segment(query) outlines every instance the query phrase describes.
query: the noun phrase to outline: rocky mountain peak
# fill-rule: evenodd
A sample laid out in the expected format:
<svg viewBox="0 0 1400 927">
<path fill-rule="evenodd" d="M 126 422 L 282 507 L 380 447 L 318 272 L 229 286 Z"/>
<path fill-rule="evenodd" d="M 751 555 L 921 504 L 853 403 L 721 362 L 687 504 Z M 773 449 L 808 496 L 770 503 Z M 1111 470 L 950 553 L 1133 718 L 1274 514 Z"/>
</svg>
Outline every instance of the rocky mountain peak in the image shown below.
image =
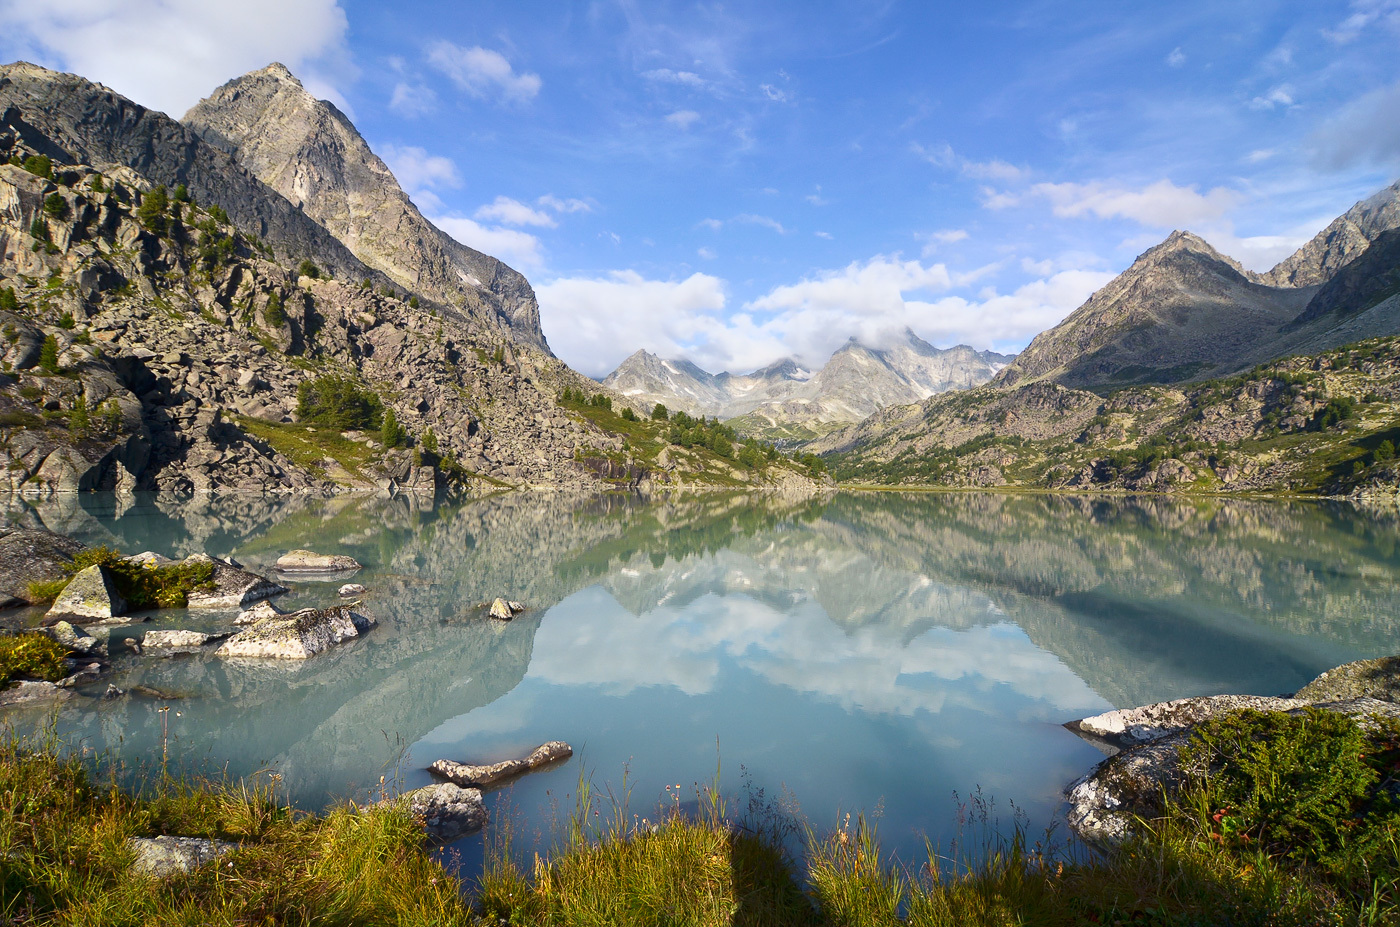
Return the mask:
<svg viewBox="0 0 1400 927">
<path fill-rule="evenodd" d="M 526 278 L 500 261 L 457 242 L 426 219 L 349 120 L 329 102 L 315 99 L 285 66 L 274 63 L 224 84 L 185 114 L 184 123 L 209 142 L 231 154 L 239 163 L 333 234 L 365 264 L 380 271 L 402 287 L 480 321 L 500 327 L 517 340 L 549 350 L 540 327 L 537 302 Z"/>
<path fill-rule="evenodd" d="M 1386 231 L 1400 227 L 1400 180 L 1388 187 L 1357 203 L 1331 223 L 1301 248 L 1261 277 L 1262 281 L 1272 286 L 1287 287 L 1306 287 L 1325 283 L 1346 265 L 1361 255 L 1377 237 Z"/>
</svg>

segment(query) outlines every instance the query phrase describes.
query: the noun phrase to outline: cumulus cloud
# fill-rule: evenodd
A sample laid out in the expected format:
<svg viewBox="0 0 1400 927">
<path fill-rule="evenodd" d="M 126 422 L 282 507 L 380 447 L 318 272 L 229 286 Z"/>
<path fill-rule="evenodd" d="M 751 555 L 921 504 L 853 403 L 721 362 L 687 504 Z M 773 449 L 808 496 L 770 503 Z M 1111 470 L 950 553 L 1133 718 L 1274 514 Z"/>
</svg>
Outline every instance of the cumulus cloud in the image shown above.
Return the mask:
<svg viewBox="0 0 1400 927">
<path fill-rule="evenodd" d="M 683 130 L 687 129 L 701 118 L 698 112 L 691 110 L 680 110 L 670 114 L 665 117 L 665 121 L 682 129 Z"/>
<path fill-rule="evenodd" d="M 957 275 L 943 265 L 879 255 L 869 260 L 818 273 L 795 283 L 780 286 L 732 311 L 727 304 L 724 281 L 701 273 L 681 281 L 648 279 L 633 271 L 617 271 L 601 278 L 564 278 L 536 287 L 545 328 L 558 355 L 573 366 L 595 376 L 605 375 L 638 347 L 666 357 L 684 357 L 711 371 L 750 371 L 789 355 L 817 367 L 852 336 L 871 346 L 885 345 L 907 327 L 936 344 L 968 343 L 978 347 L 1019 347 L 1037 333 L 1059 322 L 1112 277 L 1112 273 L 1067 269 L 1004 294 L 988 286 L 971 298 L 949 292 L 972 285 L 988 268 Z"/>
<path fill-rule="evenodd" d="M 434 43 L 428 49 L 427 62 L 454 82 L 460 89 L 477 98 L 486 99 L 494 96 L 505 102 L 521 103 L 530 101 L 539 94 L 542 84 L 541 78 L 535 73 L 517 73 L 509 61 L 499 52 L 478 46 L 466 48 L 445 40 Z"/>
<path fill-rule="evenodd" d="M 476 210 L 473 217 L 479 220 L 496 221 L 506 225 L 523 226 L 535 226 L 553 228 L 558 224 L 553 217 L 516 200 L 505 196 L 498 196 L 492 203 L 484 205 Z"/>
<path fill-rule="evenodd" d="M 428 190 L 444 188 L 458 188 L 461 184 L 461 179 L 454 162 L 447 157 L 431 155 L 422 147 L 387 144 L 381 146 L 382 158 L 390 168 L 401 187 L 415 197 Z"/>
<path fill-rule="evenodd" d="M 633 270 L 619 270 L 600 277 L 560 278 L 535 287 L 544 327 L 556 352 L 577 369 L 594 376 L 605 375 L 637 348 L 644 347 L 670 356 L 683 355 L 709 334 L 723 330 L 725 324 L 719 315 L 726 307 L 725 285 L 719 278 L 698 272 L 682 280 L 648 279 Z"/>
<path fill-rule="evenodd" d="M 543 267 L 543 258 L 540 241 L 536 236 L 514 229 L 483 225 L 470 218 L 452 215 L 428 216 L 431 222 L 462 244 L 497 258 L 520 270 L 537 270 Z"/>
<path fill-rule="evenodd" d="M 1243 200 L 1241 193 L 1218 186 L 1203 194 L 1194 186 L 1178 186 L 1164 179 L 1139 189 L 1135 189 L 1098 181 L 1086 183 L 1039 183 L 1020 193 L 1000 193 L 987 190 L 983 205 L 992 209 L 1008 208 L 1037 200 L 1049 201 L 1056 216 L 1067 218 L 1083 217 L 1091 214 L 1100 218 L 1126 218 L 1148 226 L 1164 228 L 1179 228 L 1219 219 Z"/>
<path fill-rule="evenodd" d="M 25 0 L 0 0 L 0 21 L 8 34 L 3 42 L 13 53 L 99 81 L 140 103 L 178 117 L 201 98 L 230 78 L 278 60 L 300 75 L 309 89 L 347 108 L 327 75 L 346 76 L 353 73 L 346 44 L 347 17 L 337 0 L 245 0 L 239 3 L 217 3 L 206 0 L 86 0 L 79 2 L 29 2 Z"/>
<path fill-rule="evenodd" d="M 1355 100 L 1326 122 L 1315 132 L 1310 141 L 1313 160 L 1317 165 L 1327 169 L 1336 170 L 1358 165 L 1390 166 L 1400 162 L 1400 82 L 1371 91 Z"/>
</svg>

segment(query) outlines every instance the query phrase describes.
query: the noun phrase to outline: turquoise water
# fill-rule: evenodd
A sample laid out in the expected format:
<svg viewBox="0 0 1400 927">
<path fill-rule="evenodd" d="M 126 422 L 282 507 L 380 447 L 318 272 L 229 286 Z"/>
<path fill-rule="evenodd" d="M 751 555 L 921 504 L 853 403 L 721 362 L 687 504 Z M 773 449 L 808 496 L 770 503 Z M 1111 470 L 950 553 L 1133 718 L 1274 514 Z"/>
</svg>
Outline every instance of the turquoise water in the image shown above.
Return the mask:
<svg viewBox="0 0 1400 927">
<path fill-rule="evenodd" d="M 119 642 L 165 626 L 223 627 L 232 615 L 166 615 L 112 632 L 115 673 L 99 685 L 148 686 L 179 698 L 168 702 L 145 696 L 70 702 L 58 717 L 61 731 L 76 742 L 139 764 L 168 754 L 186 768 L 280 775 L 287 795 L 304 808 L 368 796 L 383 776 L 410 788 L 430 781 L 423 767 L 440 756 L 475 763 L 520 755 L 544 740 L 565 739 L 577 748 L 574 760 L 487 797 L 493 814 L 514 813 L 528 835 L 545 829 L 553 806 L 568 810 L 581 770 L 601 792 L 631 789 L 631 811 L 646 817 L 676 784 L 688 799 L 717 773 L 735 808 L 745 801 L 744 785 L 788 798 L 820 830 L 848 811 L 880 812 L 885 844 L 912 858 L 927 838 L 946 844 L 957 827 L 955 793 L 992 795 L 1009 818 L 1013 801 L 1037 830 L 1058 813 L 1062 788 L 1101 757 L 1059 725 L 1113 707 L 1220 692 L 1283 693 L 1342 661 L 1400 651 L 1400 529 L 1394 519 L 1318 504 L 1039 496 L 846 494 L 792 504 L 731 496 L 650 505 L 629 498 L 514 495 L 438 507 L 401 498 L 310 499 L 227 497 L 189 502 L 144 498 L 125 508 L 103 495 L 52 503 L 9 502 L 8 516 L 130 551 L 231 556 L 260 571 L 293 546 L 354 555 L 377 628 L 358 642 L 303 663 L 131 656 Z M 499 595 L 525 602 L 530 610 L 508 625 L 481 619 L 473 606 Z M 335 585 L 303 581 L 279 605 L 290 607 L 334 601 Z M 468 869 L 480 858 L 480 836 L 458 845 Z"/>
</svg>

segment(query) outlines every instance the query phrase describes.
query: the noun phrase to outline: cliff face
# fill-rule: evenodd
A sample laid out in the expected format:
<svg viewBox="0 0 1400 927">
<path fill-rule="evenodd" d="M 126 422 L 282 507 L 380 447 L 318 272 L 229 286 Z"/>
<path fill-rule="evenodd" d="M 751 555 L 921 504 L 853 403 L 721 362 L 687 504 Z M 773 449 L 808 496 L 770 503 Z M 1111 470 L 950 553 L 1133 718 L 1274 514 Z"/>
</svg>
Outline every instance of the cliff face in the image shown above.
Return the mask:
<svg viewBox="0 0 1400 927">
<path fill-rule="evenodd" d="M 1400 227 L 1400 181 L 1358 203 L 1331 223 L 1298 251 L 1277 265 L 1261 278 L 1261 282 L 1280 287 L 1307 287 L 1325 283 L 1343 267 L 1361 255 L 1383 232 Z"/>
<path fill-rule="evenodd" d="M 347 118 L 330 103 L 315 99 L 283 65 L 273 64 L 224 84 L 184 115 L 183 122 L 206 141 L 231 155 L 246 169 L 333 234 L 359 259 L 408 289 L 477 318 L 500 324 L 517 340 L 548 351 L 533 290 L 523 276 L 500 261 L 458 243 L 426 220 Z"/>
<path fill-rule="evenodd" d="M 285 199 L 268 195 L 267 187 L 224 152 L 204 143 L 196 134 L 164 114 L 148 110 L 102 86 L 80 78 L 21 62 L 0 66 L 0 123 L 30 150 L 53 157 L 61 163 L 83 163 L 105 172 L 120 165 L 131 169 L 153 184 L 185 184 L 196 201 L 221 205 L 237 228 L 256 236 L 293 264 L 307 256 L 338 276 L 357 280 L 374 274 L 333 235 Z"/>
</svg>

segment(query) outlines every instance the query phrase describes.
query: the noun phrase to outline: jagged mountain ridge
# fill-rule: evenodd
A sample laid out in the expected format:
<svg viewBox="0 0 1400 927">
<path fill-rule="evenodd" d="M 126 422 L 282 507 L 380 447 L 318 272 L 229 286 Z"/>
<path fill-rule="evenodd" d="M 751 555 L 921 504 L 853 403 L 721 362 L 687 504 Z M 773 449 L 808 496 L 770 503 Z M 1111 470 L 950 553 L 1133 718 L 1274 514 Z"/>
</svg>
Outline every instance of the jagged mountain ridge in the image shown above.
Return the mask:
<svg viewBox="0 0 1400 927">
<path fill-rule="evenodd" d="M 853 338 L 814 373 L 803 368 L 791 359 L 784 359 L 746 375 L 710 374 L 687 360 L 665 360 L 643 350 L 634 353 L 603 381 L 604 385 L 648 406 L 658 403 L 693 414 L 732 419 L 747 415 L 771 422 L 853 422 L 889 405 L 913 402 L 949 389 L 964 388 L 988 381 L 1011 357 L 964 346 L 938 350 L 906 329 L 901 338 L 885 348 L 869 348 Z"/>
<path fill-rule="evenodd" d="M 349 120 L 334 105 L 311 95 L 285 66 L 275 63 L 225 83 L 184 115 L 182 122 L 212 145 L 230 154 L 245 168 L 331 232 L 362 261 L 411 291 L 465 311 L 496 317 L 516 338 L 548 351 L 533 290 L 522 275 L 495 258 L 460 244 L 426 220 Z"/>
<path fill-rule="evenodd" d="M 1301 248 L 1261 277 L 1260 282 L 1279 287 L 1297 287 L 1318 285 L 1326 282 L 1343 267 L 1364 252 L 1381 233 L 1400 226 L 1400 180 L 1357 204 L 1332 222 Z"/>
</svg>

